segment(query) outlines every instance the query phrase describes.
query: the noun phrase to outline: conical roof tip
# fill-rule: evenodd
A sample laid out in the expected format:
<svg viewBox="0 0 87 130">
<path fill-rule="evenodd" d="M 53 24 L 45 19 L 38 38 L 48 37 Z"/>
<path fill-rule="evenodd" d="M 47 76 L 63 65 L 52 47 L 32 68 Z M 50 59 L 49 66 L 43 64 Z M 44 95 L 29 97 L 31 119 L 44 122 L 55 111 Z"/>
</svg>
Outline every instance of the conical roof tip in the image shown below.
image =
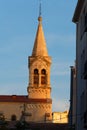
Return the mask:
<svg viewBox="0 0 87 130">
<path fill-rule="evenodd" d="M 35 40 L 33 49 L 32 54 L 32 56 L 48 56 L 47 47 L 46 48 L 46 43 L 43 30 L 42 25 L 42 18 L 40 15 L 38 18 L 39 24 L 38 22 L 38 27 Z"/>
</svg>

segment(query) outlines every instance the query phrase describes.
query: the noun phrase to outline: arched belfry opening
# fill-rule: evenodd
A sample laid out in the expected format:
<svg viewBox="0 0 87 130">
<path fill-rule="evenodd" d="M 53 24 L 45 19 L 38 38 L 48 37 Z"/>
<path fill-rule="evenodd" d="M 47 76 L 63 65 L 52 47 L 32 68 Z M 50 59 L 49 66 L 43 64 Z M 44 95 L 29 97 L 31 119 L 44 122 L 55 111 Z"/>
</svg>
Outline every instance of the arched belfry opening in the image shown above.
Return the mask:
<svg viewBox="0 0 87 130">
<path fill-rule="evenodd" d="M 34 85 L 38 85 L 39 83 L 39 74 L 38 69 L 34 69 L 34 76 L 33 81 L 34 79 Z"/>
<path fill-rule="evenodd" d="M 41 85 L 43 85 L 47 84 L 47 80 L 46 71 L 47 70 L 43 69 L 41 71 Z"/>
</svg>

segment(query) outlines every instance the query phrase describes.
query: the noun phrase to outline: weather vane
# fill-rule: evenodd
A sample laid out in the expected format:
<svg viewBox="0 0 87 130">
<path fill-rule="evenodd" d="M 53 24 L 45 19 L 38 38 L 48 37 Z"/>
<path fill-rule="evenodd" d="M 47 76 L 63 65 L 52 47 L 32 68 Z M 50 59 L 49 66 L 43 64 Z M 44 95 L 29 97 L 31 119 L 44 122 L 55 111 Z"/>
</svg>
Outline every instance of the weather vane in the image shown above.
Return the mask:
<svg viewBox="0 0 87 130">
<path fill-rule="evenodd" d="M 39 15 L 40 17 L 42 12 L 41 11 L 41 0 L 39 0 Z"/>
</svg>

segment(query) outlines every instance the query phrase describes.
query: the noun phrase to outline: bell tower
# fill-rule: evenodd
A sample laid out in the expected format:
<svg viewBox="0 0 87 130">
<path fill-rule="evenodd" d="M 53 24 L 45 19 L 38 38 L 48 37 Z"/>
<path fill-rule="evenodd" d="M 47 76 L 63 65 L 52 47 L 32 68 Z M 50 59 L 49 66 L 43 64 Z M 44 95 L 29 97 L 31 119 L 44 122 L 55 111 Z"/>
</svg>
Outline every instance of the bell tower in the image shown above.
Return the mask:
<svg viewBox="0 0 87 130">
<path fill-rule="evenodd" d="M 43 114 L 42 120 L 44 121 L 45 120 L 51 120 L 52 108 L 51 92 L 50 77 L 51 58 L 48 54 L 47 47 L 46 48 L 46 43 L 43 30 L 42 25 L 42 21 L 41 12 L 38 18 L 38 26 L 35 40 L 34 45 L 32 52 L 32 55 L 28 57 L 28 61 L 29 75 L 29 82 L 27 90 L 28 92 L 28 98 L 33 101 L 35 100 L 37 105 L 37 110 L 35 109 L 37 113 L 39 111 L 38 117 L 36 117 L 33 119 L 38 118 L 38 120 L 40 116 L 40 119 Z M 40 101 L 39 105 L 38 106 L 38 101 Z M 41 110 L 42 108 L 44 110 Z M 41 114 L 40 112 L 41 111 Z"/>
<path fill-rule="evenodd" d="M 28 64 L 29 70 L 29 80 L 28 93 L 28 97 L 31 98 L 50 98 L 51 89 L 50 82 L 50 70 L 51 62 L 51 58 L 48 54 L 47 48 L 46 46 L 46 42 L 44 36 L 42 25 L 42 18 L 43 17 L 39 16 L 38 20 L 39 24 L 38 22 L 38 27 L 35 40 L 33 49 L 32 54 L 29 58 L 28 60 L 29 62 L 29 66 Z M 40 92 L 41 90 L 41 94 Z"/>
</svg>

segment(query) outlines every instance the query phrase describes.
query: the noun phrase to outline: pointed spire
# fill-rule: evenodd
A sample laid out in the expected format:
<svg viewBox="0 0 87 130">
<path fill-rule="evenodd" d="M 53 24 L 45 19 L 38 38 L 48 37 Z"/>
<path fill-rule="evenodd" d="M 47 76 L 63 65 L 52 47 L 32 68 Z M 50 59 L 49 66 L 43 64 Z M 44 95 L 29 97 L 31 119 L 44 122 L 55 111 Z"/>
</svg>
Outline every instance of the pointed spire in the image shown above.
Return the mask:
<svg viewBox="0 0 87 130">
<path fill-rule="evenodd" d="M 35 40 L 33 49 L 32 54 L 32 56 L 48 56 L 47 47 L 46 48 L 46 43 L 43 30 L 42 26 L 42 22 L 41 11 L 41 2 L 40 4 L 39 13 L 38 22 L 39 20 L 38 27 Z"/>
</svg>

